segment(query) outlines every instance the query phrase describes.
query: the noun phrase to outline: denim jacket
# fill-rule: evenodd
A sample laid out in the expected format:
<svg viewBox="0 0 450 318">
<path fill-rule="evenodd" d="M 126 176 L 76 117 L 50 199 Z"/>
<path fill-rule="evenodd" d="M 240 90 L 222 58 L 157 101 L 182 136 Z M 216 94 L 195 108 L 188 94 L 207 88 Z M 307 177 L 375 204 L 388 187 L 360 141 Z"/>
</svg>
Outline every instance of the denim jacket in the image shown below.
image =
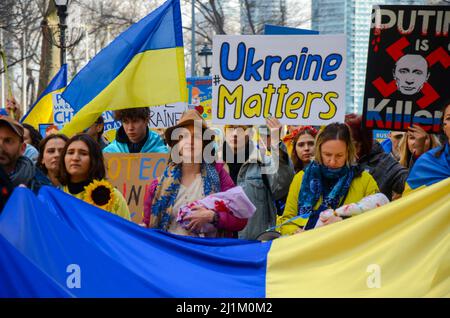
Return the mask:
<svg viewBox="0 0 450 318">
<path fill-rule="evenodd" d="M 244 239 L 256 239 L 258 235 L 276 223 L 277 211 L 274 201 L 287 196 L 291 182 L 295 174 L 293 165 L 289 158 L 285 145 L 281 141 L 279 144 L 279 153 L 273 150 L 271 156 L 261 156 L 260 152 L 256 150 L 251 154 L 249 158 L 242 166 L 239 171 L 237 181 L 237 185 L 241 186 L 250 200 L 257 208 L 255 214 L 248 221 L 247 225 L 243 230 L 239 232 L 239 238 Z M 262 174 L 263 170 L 271 170 L 269 174 Z"/>
</svg>

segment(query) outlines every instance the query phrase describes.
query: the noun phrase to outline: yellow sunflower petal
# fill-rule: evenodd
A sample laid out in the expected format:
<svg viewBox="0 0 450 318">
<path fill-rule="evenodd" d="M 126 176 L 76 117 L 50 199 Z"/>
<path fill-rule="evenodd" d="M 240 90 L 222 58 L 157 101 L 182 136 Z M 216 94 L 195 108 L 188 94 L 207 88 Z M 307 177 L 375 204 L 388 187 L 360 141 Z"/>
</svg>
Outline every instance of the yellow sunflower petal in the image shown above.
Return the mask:
<svg viewBox="0 0 450 318">
<path fill-rule="evenodd" d="M 115 199 L 115 194 L 114 189 L 110 183 L 108 181 L 104 180 L 94 180 L 94 181 L 89 184 L 89 185 L 85 187 L 85 192 L 84 201 L 90 204 L 108 211 L 112 208 L 113 203 Z M 100 186 L 102 186 L 110 190 L 110 198 L 108 202 L 104 205 L 96 205 L 92 197 L 93 192 Z"/>
</svg>

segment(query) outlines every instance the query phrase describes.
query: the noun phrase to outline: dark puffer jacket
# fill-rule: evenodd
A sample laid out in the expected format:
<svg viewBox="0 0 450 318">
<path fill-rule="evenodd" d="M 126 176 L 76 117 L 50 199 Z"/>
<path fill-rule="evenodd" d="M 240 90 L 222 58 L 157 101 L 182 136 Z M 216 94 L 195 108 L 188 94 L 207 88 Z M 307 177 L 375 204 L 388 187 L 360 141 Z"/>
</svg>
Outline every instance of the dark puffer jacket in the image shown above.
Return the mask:
<svg viewBox="0 0 450 318">
<path fill-rule="evenodd" d="M 387 196 L 391 201 L 393 191 L 400 194 L 403 192 L 408 174 L 408 170 L 404 167 L 391 156 L 385 152 L 380 144 L 375 141 L 370 154 L 362 157 L 359 161 L 359 164 L 367 171 L 371 174 L 376 181 L 381 192 Z"/>
<path fill-rule="evenodd" d="M 2 212 L 3 208 L 12 192 L 14 188 L 14 187 L 8 176 L 1 165 L 0 166 L 0 213 Z"/>
</svg>

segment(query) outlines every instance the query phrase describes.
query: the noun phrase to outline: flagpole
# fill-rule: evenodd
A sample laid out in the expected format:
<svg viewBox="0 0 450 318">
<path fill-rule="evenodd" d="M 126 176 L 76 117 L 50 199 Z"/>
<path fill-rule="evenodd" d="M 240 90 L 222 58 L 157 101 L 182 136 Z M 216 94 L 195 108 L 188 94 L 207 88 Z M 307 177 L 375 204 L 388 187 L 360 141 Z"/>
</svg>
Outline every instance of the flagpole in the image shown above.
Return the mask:
<svg viewBox="0 0 450 318">
<path fill-rule="evenodd" d="M 88 27 L 89 26 L 85 25 L 85 44 L 86 48 L 85 53 L 85 60 L 86 64 L 88 63 L 89 59 L 89 38 Z"/>
<path fill-rule="evenodd" d="M 195 69 L 196 61 L 196 54 L 195 49 L 196 45 L 195 30 L 195 0 L 191 0 L 192 6 L 191 28 L 192 32 L 191 39 L 191 76 L 194 77 L 196 76 L 196 67 Z"/>
<path fill-rule="evenodd" d="M 22 59 L 23 57 L 22 66 L 22 114 L 26 112 L 23 110 L 25 110 L 27 106 L 26 86 L 27 82 L 26 65 L 26 34 L 24 31 L 22 39 Z"/>
</svg>

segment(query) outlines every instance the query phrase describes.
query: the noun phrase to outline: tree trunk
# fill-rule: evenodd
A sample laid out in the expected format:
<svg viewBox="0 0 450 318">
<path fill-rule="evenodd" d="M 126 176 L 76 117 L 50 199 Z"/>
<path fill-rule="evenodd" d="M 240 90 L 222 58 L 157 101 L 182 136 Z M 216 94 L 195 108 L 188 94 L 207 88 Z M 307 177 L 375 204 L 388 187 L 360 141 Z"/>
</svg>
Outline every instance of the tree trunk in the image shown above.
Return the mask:
<svg viewBox="0 0 450 318">
<path fill-rule="evenodd" d="M 43 22 L 44 27 L 41 28 L 42 36 L 41 58 L 40 65 L 39 85 L 38 92 L 38 96 L 43 92 L 48 85 L 51 80 L 56 74 L 60 68 L 59 48 L 52 44 L 51 44 L 50 40 L 52 37 L 51 31 L 52 32 L 57 29 L 56 26 L 58 25 L 59 19 L 57 15 L 56 6 L 54 5 L 54 1 L 49 1 L 48 9 L 47 10 Z"/>
</svg>

